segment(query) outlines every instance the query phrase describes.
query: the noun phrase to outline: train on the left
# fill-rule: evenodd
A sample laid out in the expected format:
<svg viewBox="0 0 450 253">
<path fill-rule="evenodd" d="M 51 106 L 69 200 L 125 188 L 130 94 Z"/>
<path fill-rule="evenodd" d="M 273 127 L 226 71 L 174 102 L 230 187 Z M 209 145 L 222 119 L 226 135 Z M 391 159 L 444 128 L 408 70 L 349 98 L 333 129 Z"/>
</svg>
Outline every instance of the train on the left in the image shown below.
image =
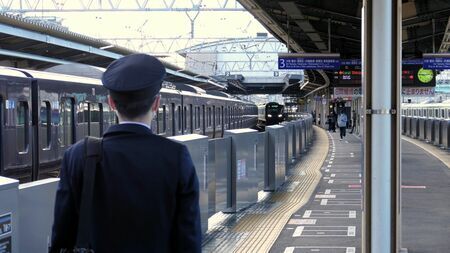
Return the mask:
<svg viewBox="0 0 450 253">
<path fill-rule="evenodd" d="M 108 105 L 107 98 L 108 92 L 101 84 L 99 79 L 37 71 L 12 68 L 0 67 L 0 175 L 18 179 L 22 182 L 32 181 L 48 177 L 55 176 L 59 168 L 64 151 L 71 145 L 87 136 L 101 136 L 110 125 L 117 123 L 117 117 Z M 258 110 L 254 103 L 239 99 L 219 91 L 205 91 L 194 86 L 164 82 L 161 92 L 161 104 L 157 114 L 152 122 L 151 127 L 154 133 L 163 136 L 170 136 L 188 134 L 192 133 L 206 135 L 212 138 L 222 137 L 225 130 L 252 127 L 256 126 Z"/>
</svg>

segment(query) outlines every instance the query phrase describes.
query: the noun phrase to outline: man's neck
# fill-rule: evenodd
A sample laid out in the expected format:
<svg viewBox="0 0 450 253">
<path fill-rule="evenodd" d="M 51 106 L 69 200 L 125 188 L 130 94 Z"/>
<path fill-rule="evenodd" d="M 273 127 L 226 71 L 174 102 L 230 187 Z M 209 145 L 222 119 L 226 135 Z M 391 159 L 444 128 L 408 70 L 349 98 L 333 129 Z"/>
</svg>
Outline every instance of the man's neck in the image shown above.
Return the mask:
<svg viewBox="0 0 450 253">
<path fill-rule="evenodd" d="M 129 119 L 131 118 L 120 117 L 122 116 L 118 115 L 119 123 L 119 124 L 131 122 L 134 123 L 144 124 L 150 126 L 153 118 L 151 114 L 149 113 L 142 116 L 135 118 Z"/>
</svg>

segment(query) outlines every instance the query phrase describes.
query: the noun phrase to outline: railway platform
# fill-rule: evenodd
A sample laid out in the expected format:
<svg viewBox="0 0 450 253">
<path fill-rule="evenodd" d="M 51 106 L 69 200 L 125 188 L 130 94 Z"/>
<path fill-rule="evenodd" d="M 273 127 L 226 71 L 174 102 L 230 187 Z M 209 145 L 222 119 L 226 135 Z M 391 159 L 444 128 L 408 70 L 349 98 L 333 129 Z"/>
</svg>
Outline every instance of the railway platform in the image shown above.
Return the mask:
<svg viewBox="0 0 450 253">
<path fill-rule="evenodd" d="M 312 252 L 329 253 L 347 253 L 362 252 L 362 217 L 363 197 L 362 147 L 360 138 L 349 134 L 341 141 L 338 133 L 330 133 L 320 128 L 315 127 L 313 145 L 305 156 L 288 169 L 288 176 L 286 181 L 278 191 L 261 194 L 258 202 L 233 214 L 220 213 L 210 218 L 209 228 L 203 241 L 203 252 L 263 252 L 308 253 Z M 450 247 L 448 227 L 450 223 L 449 204 L 450 176 L 448 151 L 433 146 L 404 136 L 402 142 L 402 247 L 405 252 L 445 252 Z"/>
</svg>

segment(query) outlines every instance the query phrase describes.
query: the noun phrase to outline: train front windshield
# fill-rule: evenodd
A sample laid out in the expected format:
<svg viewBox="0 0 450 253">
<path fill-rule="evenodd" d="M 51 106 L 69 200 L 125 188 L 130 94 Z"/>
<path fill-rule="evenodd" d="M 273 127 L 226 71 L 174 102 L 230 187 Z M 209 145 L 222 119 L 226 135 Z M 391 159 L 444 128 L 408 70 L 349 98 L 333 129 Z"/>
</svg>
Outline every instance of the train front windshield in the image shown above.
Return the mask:
<svg viewBox="0 0 450 253">
<path fill-rule="evenodd" d="M 277 114 L 281 112 L 282 108 L 282 106 L 278 105 L 271 105 L 267 106 L 267 114 Z"/>
</svg>

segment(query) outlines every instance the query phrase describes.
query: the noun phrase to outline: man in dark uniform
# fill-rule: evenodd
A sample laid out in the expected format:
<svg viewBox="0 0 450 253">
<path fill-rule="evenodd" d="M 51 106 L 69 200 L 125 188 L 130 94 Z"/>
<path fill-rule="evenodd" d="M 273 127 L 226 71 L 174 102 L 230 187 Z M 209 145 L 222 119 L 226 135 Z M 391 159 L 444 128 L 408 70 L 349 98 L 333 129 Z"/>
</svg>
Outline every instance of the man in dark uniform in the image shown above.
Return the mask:
<svg viewBox="0 0 450 253">
<path fill-rule="evenodd" d="M 150 252 L 201 252 L 201 236 L 199 202 L 199 185 L 194 166 L 187 148 L 183 145 L 151 133 L 150 124 L 159 107 L 160 98 L 159 93 L 165 73 L 165 68 L 156 58 L 141 53 L 124 57 L 113 62 L 102 76 L 102 83 L 110 91 L 109 104 L 116 112 L 120 123 L 110 127 L 103 136 L 101 166 L 98 166 L 95 178 L 91 229 L 93 250 L 97 253 L 125 252 L 129 253 Z M 62 249 L 71 249 L 75 247 L 80 206 L 84 160 L 84 142 L 78 142 L 66 151 L 63 159 L 56 199 L 51 249 L 50 252 L 58 252 Z"/>
</svg>

